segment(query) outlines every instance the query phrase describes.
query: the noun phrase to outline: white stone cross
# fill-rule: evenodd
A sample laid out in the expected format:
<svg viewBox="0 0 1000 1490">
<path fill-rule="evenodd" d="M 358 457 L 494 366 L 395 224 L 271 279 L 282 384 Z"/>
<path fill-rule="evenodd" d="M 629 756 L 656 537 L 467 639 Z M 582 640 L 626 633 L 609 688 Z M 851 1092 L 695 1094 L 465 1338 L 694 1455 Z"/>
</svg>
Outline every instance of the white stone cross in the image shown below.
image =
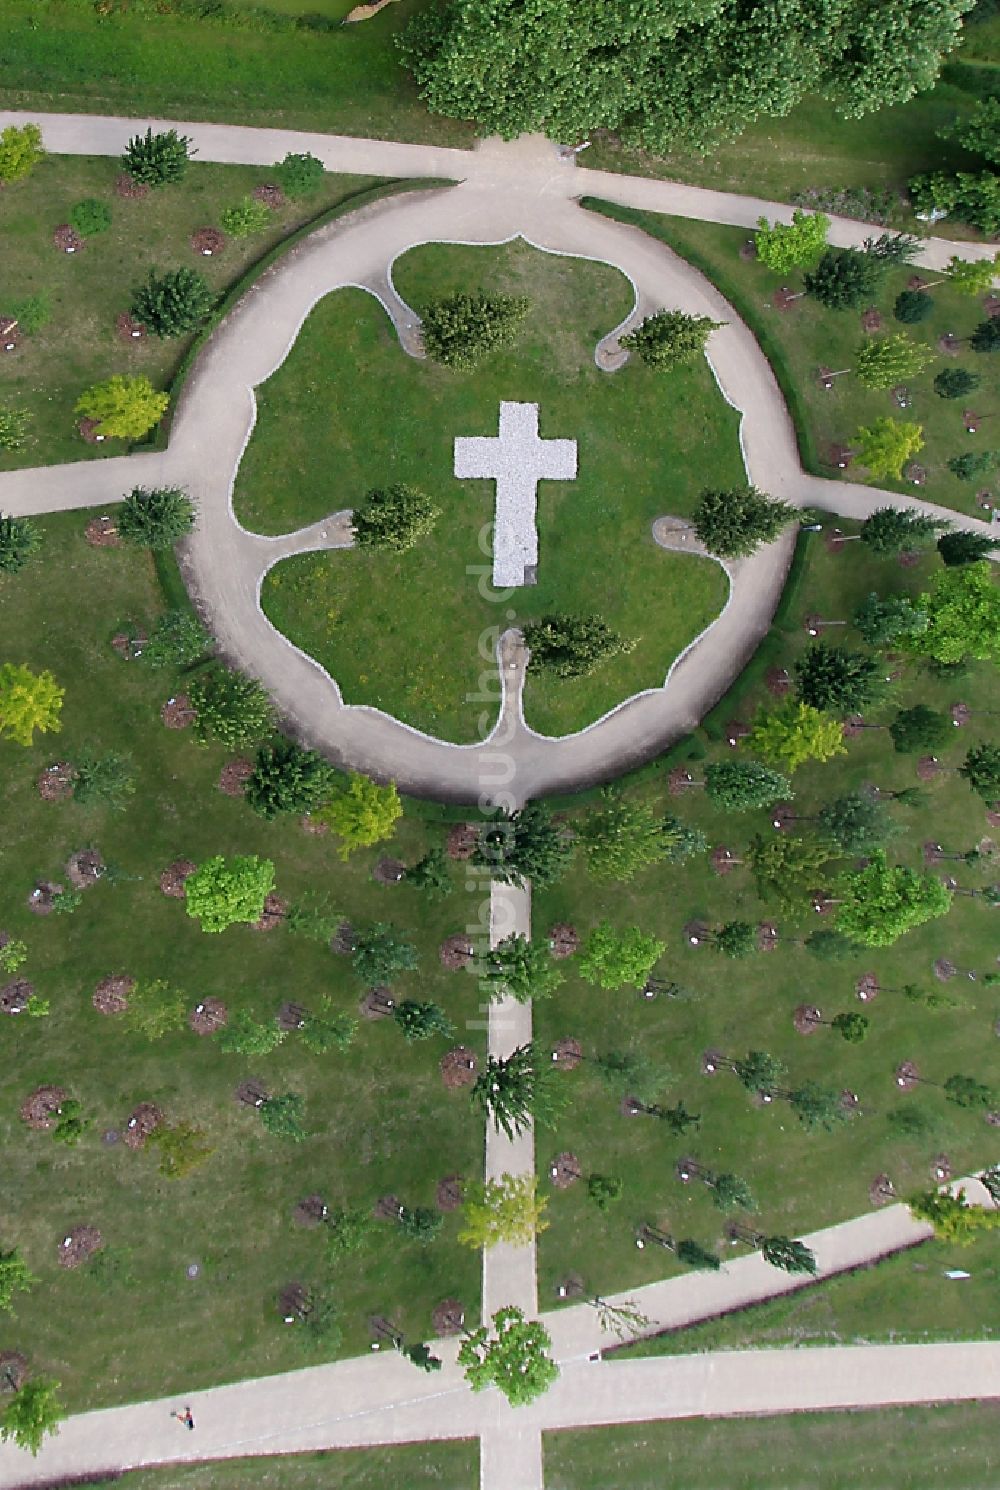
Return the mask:
<svg viewBox="0 0 1000 1490">
<path fill-rule="evenodd" d="M 526 567 L 538 565 L 538 542 L 536 524 L 537 483 L 541 479 L 574 480 L 577 473 L 577 441 L 569 439 L 540 439 L 538 432 L 538 404 L 532 403 L 500 402 L 499 437 L 459 437 L 454 440 L 454 475 L 460 479 L 476 478 L 496 480 L 492 586 L 499 589 L 524 586 Z"/>
</svg>

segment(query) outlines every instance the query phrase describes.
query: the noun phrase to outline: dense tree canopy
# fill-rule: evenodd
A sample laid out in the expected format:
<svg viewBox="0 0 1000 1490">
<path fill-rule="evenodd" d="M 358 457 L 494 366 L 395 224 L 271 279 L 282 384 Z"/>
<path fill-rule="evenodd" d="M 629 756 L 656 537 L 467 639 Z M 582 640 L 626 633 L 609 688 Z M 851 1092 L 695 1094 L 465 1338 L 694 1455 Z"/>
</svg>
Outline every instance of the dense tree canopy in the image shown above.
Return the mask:
<svg viewBox="0 0 1000 1490">
<path fill-rule="evenodd" d="M 786 0 L 780 5 L 751 5 L 740 0 L 516 0 L 452 0 L 420 12 L 403 37 L 402 52 L 430 109 L 448 116 L 476 120 L 482 131 L 510 137 L 536 130 L 570 143 L 599 128 L 616 131 L 629 143 L 663 154 L 679 148 L 702 149 L 721 136 L 735 136 L 759 117 L 782 117 L 808 93 L 818 93 L 846 117 L 860 117 L 890 103 L 901 102 L 934 83 L 943 57 L 957 42 L 962 18 L 974 0 L 897 0 L 891 5 L 865 0 Z"/>
<path fill-rule="evenodd" d="M 984 561 L 958 567 L 945 568 L 936 574 L 930 592 L 918 596 L 918 603 L 928 614 L 927 628 L 909 639 L 908 645 L 916 652 L 944 664 L 953 664 L 969 657 L 1000 662 L 1000 589 L 994 581 L 991 564 Z"/>
<path fill-rule="evenodd" d="M 667 370 L 702 353 L 710 333 L 722 325 L 705 316 L 693 316 L 677 310 L 664 310 L 646 318 L 634 331 L 620 338 L 620 345 L 629 350 L 635 350 L 644 363 L 660 370 Z"/>
<path fill-rule="evenodd" d="M 721 558 L 749 557 L 762 543 L 773 542 L 784 527 L 797 516 L 796 510 L 787 504 L 772 498 L 752 487 L 722 490 L 706 490 L 701 493 L 692 515 L 692 522 L 698 537 L 710 553 Z"/>
<path fill-rule="evenodd" d="M 953 895 L 934 874 L 888 864 L 885 853 L 876 849 L 865 868 L 843 875 L 839 889 L 842 899 L 836 910 L 836 927 L 858 943 L 873 947 L 890 946 L 906 932 L 929 920 L 948 913 Z"/>
</svg>

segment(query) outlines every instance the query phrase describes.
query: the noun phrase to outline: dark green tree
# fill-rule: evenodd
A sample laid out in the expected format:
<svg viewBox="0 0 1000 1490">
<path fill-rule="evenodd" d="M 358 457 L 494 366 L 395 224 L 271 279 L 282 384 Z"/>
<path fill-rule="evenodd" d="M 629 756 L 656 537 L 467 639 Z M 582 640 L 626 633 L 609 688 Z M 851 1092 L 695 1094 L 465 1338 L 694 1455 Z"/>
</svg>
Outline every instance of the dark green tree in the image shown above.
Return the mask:
<svg viewBox="0 0 1000 1490">
<path fill-rule="evenodd" d="M 1000 349 L 1000 325 L 995 319 L 991 318 L 977 324 L 969 338 L 969 343 L 973 351 L 980 353 L 989 353 Z"/>
<path fill-rule="evenodd" d="M 287 1092 L 283 1094 L 266 1097 L 261 1104 L 259 1110 L 262 1124 L 271 1135 L 286 1138 L 294 1142 L 302 1142 L 307 1136 L 303 1123 L 304 1115 L 304 1101 L 301 1095 L 293 1092 Z"/>
<path fill-rule="evenodd" d="M 486 1114 L 497 1129 L 513 1139 L 533 1121 L 541 1126 L 551 1126 L 565 1105 L 568 1097 L 547 1053 L 542 1054 L 532 1042 L 516 1048 L 507 1058 L 489 1057 L 471 1089 L 472 1103 Z"/>
<path fill-rule="evenodd" d="M 839 1013 L 831 1022 L 831 1026 L 847 1043 L 859 1043 L 866 1038 L 870 1024 L 869 1020 L 866 1016 L 855 1011 Z"/>
<path fill-rule="evenodd" d="M 319 807 L 330 795 L 338 777 L 335 769 L 314 751 L 305 751 L 288 739 L 281 739 L 276 744 L 263 746 L 259 749 L 253 772 L 245 784 L 245 798 L 249 806 L 262 817 L 272 819 L 284 813 L 307 813 Z"/>
<path fill-rule="evenodd" d="M 620 1199 L 623 1191 L 623 1182 L 619 1176 L 608 1176 L 595 1173 L 588 1176 L 587 1189 L 588 1196 L 602 1213 L 607 1211 L 612 1203 Z"/>
<path fill-rule="evenodd" d="M 369 490 L 360 506 L 353 510 L 352 523 L 356 547 L 363 549 L 403 552 L 413 548 L 418 541 L 432 531 L 441 512 L 440 508 L 417 488 L 403 484 L 395 484 L 385 488 Z"/>
<path fill-rule="evenodd" d="M 437 1211 L 424 1206 L 412 1207 L 403 1206 L 399 1214 L 399 1224 L 404 1236 L 425 1246 L 436 1239 L 443 1227 L 443 1216 Z"/>
<path fill-rule="evenodd" d="M 187 685 L 188 698 L 196 711 L 195 731 L 203 741 L 214 739 L 230 748 L 238 748 L 254 743 L 274 729 L 274 713 L 269 697 L 259 683 L 243 674 L 219 665 L 199 672 Z"/>
<path fill-rule="evenodd" d="M 696 1270 L 717 1271 L 721 1268 L 720 1259 L 714 1254 L 692 1239 L 686 1238 L 679 1241 L 674 1249 L 677 1260 Z"/>
<path fill-rule="evenodd" d="M 325 173 L 325 167 L 319 159 L 308 152 L 298 153 L 289 152 L 273 169 L 284 194 L 294 200 L 314 195 L 321 187 Z"/>
<path fill-rule="evenodd" d="M 949 567 L 957 567 L 984 561 L 990 558 L 996 545 L 989 536 L 963 529 L 942 534 L 937 541 L 937 549 L 945 565 Z"/>
<path fill-rule="evenodd" d="M 666 840 L 662 820 L 650 803 L 610 792 L 600 807 L 590 813 L 577 827 L 577 841 L 584 855 L 589 871 L 598 881 L 607 882 L 618 881 L 627 882 L 643 869 L 665 857 Z"/>
<path fill-rule="evenodd" d="M 826 250 L 815 267 L 804 274 L 805 290 L 828 310 L 856 309 L 873 299 L 881 282 L 884 266 L 875 256 L 852 248 L 831 248 Z"/>
<path fill-rule="evenodd" d="M 646 365 L 661 370 L 668 370 L 703 353 L 709 335 L 723 324 L 712 321 L 709 317 L 664 310 L 645 318 L 634 331 L 620 339 L 620 345 L 629 350 L 635 350 Z"/>
<path fill-rule="evenodd" d="M 130 757 L 111 751 L 98 755 L 89 751 L 81 755 L 76 766 L 76 776 L 73 786 L 73 800 L 83 806 L 106 806 L 116 811 L 123 810 L 136 789 L 134 765 Z"/>
<path fill-rule="evenodd" d="M 429 899 L 443 898 L 453 892 L 454 884 L 448 866 L 448 859 L 444 849 L 438 844 L 434 844 L 420 860 L 406 871 L 405 882 L 423 891 Z"/>
<path fill-rule="evenodd" d="M 818 817 L 820 829 L 843 854 L 862 854 L 882 845 L 899 830 L 886 809 L 877 799 L 861 792 L 852 792 L 836 798 L 820 810 Z"/>
<path fill-rule="evenodd" d="M 593 1058 L 596 1072 L 610 1092 L 619 1099 L 629 1095 L 644 1104 L 653 1104 L 671 1080 L 671 1071 L 642 1046 L 606 1050 Z M 659 1115 L 659 1108 L 653 1115 Z"/>
<path fill-rule="evenodd" d="M 711 1191 L 714 1204 L 723 1211 L 738 1209 L 753 1211 L 757 1209 L 757 1202 L 750 1184 L 741 1176 L 726 1172 L 716 1174 L 710 1172 L 705 1178 L 705 1182 Z"/>
<path fill-rule="evenodd" d="M 634 649 L 635 642 L 616 633 L 597 615 L 571 615 L 563 613 L 551 613 L 525 623 L 523 630 L 524 639 L 530 653 L 529 666 L 537 670 L 549 672 L 560 678 L 573 678 L 588 675 L 610 658 L 627 653 Z"/>
<path fill-rule="evenodd" d="M 933 751 L 942 746 L 951 733 L 952 725 L 947 716 L 922 703 L 900 711 L 888 728 L 895 750 L 900 753 L 914 753 L 918 751 Z"/>
<path fill-rule="evenodd" d="M 351 1014 L 331 1011 L 328 1003 L 324 1003 L 319 1012 L 308 1016 L 299 1036 L 303 1044 L 311 1053 L 322 1055 L 334 1048 L 343 1053 L 353 1044 L 359 1023 Z"/>
<path fill-rule="evenodd" d="M 798 516 L 798 511 L 785 503 L 771 498 L 752 486 L 726 489 L 706 489 L 702 491 L 692 514 L 692 525 L 697 536 L 709 552 L 721 558 L 748 557 L 762 544 L 774 541 L 783 529 Z"/>
<path fill-rule="evenodd" d="M 195 520 L 194 504 L 184 491 L 172 488 L 147 490 L 135 487 L 123 500 L 118 509 L 116 517 L 117 532 L 123 541 L 134 546 L 155 549 L 170 548 L 192 530 Z"/>
<path fill-rule="evenodd" d="M 489 354 L 513 343 L 528 314 L 529 303 L 526 298 L 478 291 L 474 293 L 456 292 L 421 307 L 423 347 L 430 359 L 455 369 L 472 371 Z"/>
<path fill-rule="evenodd" d="M 906 548 L 919 547 L 932 538 L 937 530 L 946 525 L 938 519 L 889 506 L 877 509 L 863 523 L 860 532 L 861 541 L 875 553 L 884 555 L 895 554 Z"/>
<path fill-rule="evenodd" d="M 777 801 L 791 796 L 791 786 L 786 776 L 761 762 L 724 759 L 709 764 L 705 771 L 705 787 L 707 795 L 715 804 L 732 812 L 741 812 L 770 805 Z"/>
<path fill-rule="evenodd" d="M 522 1003 L 552 995 L 565 979 L 562 972 L 553 959 L 545 942 L 530 940 L 514 932 L 500 941 L 497 945 L 482 955 L 478 961 L 480 970 L 487 983 L 491 998 L 499 999 L 509 996 Z"/>
<path fill-rule="evenodd" d="M 154 187 L 180 182 L 186 171 L 192 152 L 189 138 L 172 130 L 154 133 L 150 127 L 144 135 L 138 135 L 131 138 L 121 159 L 124 170 L 141 184 Z"/>
<path fill-rule="evenodd" d="M 734 959 L 742 958 L 757 950 L 757 936 L 755 927 L 751 923 L 741 920 L 733 920 L 722 925 L 715 935 L 714 941 L 717 948 L 727 956 Z"/>
<path fill-rule="evenodd" d="M 1000 745 L 984 742 L 970 749 L 958 770 L 975 792 L 989 802 L 1000 800 Z"/>
<path fill-rule="evenodd" d="M 37 553 L 41 545 L 41 537 L 35 525 L 28 519 L 0 515 L 0 574 L 12 574 L 21 570 L 31 557 Z"/>
<path fill-rule="evenodd" d="M 839 1091 L 821 1086 L 811 1080 L 792 1090 L 788 1095 L 789 1104 L 806 1129 L 822 1128 L 830 1131 L 846 1120 L 846 1113 L 842 1105 Z"/>
<path fill-rule="evenodd" d="M 907 289 L 900 292 L 894 303 L 893 312 L 895 318 L 905 324 L 916 324 L 922 322 L 932 314 L 935 302 L 931 296 L 925 292 Z"/>
<path fill-rule="evenodd" d="M 170 338 L 197 329 L 210 314 L 216 304 L 216 297 L 202 274 L 186 266 L 160 275 L 151 270 L 145 283 L 133 290 L 130 308 L 132 315 L 159 338 Z"/>
<path fill-rule="evenodd" d="M 664 817 L 662 825 L 663 855 L 667 862 L 676 865 L 682 864 L 695 855 L 706 852 L 708 845 L 708 841 L 704 833 L 699 829 L 684 823 L 673 815 L 668 813 Z"/>
<path fill-rule="evenodd" d="M 948 459 L 947 464 L 950 471 L 960 480 L 972 480 L 995 467 L 997 463 L 997 452 L 986 450 L 966 451 L 959 455 Z"/>
<path fill-rule="evenodd" d="M 842 716 L 860 712 L 877 697 L 883 686 L 881 665 L 876 657 L 866 653 L 854 652 L 842 647 L 815 642 L 794 662 L 797 695 L 807 704 Z"/>
<path fill-rule="evenodd" d="M 943 1085 L 946 1098 L 959 1107 L 970 1109 L 988 1109 L 993 1105 L 994 1096 L 990 1087 L 967 1075 L 953 1074 L 947 1078 Z"/>
<path fill-rule="evenodd" d="M 141 653 L 142 659 L 147 665 L 157 669 L 170 667 L 184 668 L 200 660 L 212 646 L 212 639 L 195 614 L 187 609 L 172 609 L 159 616 Z"/>
<path fill-rule="evenodd" d="M 389 984 L 396 975 L 415 970 L 418 962 L 416 948 L 396 932 L 395 928 L 386 923 L 375 923 L 356 936 L 352 960 L 353 971 L 368 988 Z"/>
<path fill-rule="evenodd" d="M 817 1271 L 817 1263 L 814 1253 L 800 1240 L 777 1235 L 762 1238 L 760 1250 L 764 1260 L 773 1266 L 791 1274 L 803 1273 L 814 1277 Z"/>
<path fill-rule="evenodd" d="M 542 889 L 558 880 L 567 868 L 573 852 L 573 840 L 564 827 L 553 821 L 551 810 L 539 799 L 508 815 L 502 815 L 484 826 L 480 834 L 472 857 L 475 864 L 490 871 L 492 877 L 504 882 L 517 884 L 527 877 Z"/>
<path fill-rule="evenodd" d="M 836 930 L 825 928 L 812 933 L 805 939 L 804 946 L 812 955 L 825 962 L 837 961 L 856 953 L 859 949 L 848 937 Z"/>
<path fill-rule="evenodd" d="M 455 1025 L 435 1002 L 406 999 L 394 1005 L 393 1015 L 405 1039 L 409 1043 L 440 1035 L 447 1039 L 453 1038 Z"/>
<path fill-rule="evenodd" d="M 973 392 L 982 383 L 979 374 L 970 372 L 963 368 L 945 368 L 936 375 L 933 381 L 934 390 L 940 397 L 948 399 L 964 398 Z"/>
<path fill-rule="evenodd" d="M 70 225 L 84 238 L 94 236 L 106 231 L 110 227 L 112 220 L 111 210 L 106 203 L 89 197 L 74 205 L 69 214 Z"/>
<path fill-rule="evenodd" d="M 281 1044 L 285 1038 L 284 1033 L 275 1021 L 262 1022 L 256 1019 L 249 1010 L 243 1009 L 235 1012 L 216 1037 L 219 1049 L 225 1053 L 247 1056 L 259 1056 L 269 1054 Z"/>
<path fill-rule="evenodd" d="M 370 1209 L 349 1209 L 339 1208 L 329 1212 L 326 1218 L 328 1254 L 332 1262 L 337 1263 L 343 1258 L 361 1252 L 375 1229 L 375 1221 Z"/>
<path fill-rule="evenodd" d="M 744 1059 L 732 1062 L 732 1067 L 739 1080 L 748 1091 L 763 1096 L 773 1096 L 786 1072 L 786 1068 L 782 1062 L 765 1051 L 751 1050 Z"/>
<path fill-rule="evenodd" d="M 882 599 L 872 591 L 854 613 L 853 623 L 867 644 L 875 648 L 892 646 L 898 642 L 918 633 L 927 627 L 928 615 L 904 596 L 892 596 Z"/>
<path fill-rule="evenodd" d="M 829 847 L 821 840 L 801 839 L 785 833 L 776 835 L 772 833 L 766 837 L 756 834 L 747 851 L 747 861 L 752 871 L 757 894 L 765 903 L 775 899 L 783 908 L 791 910 L 797 908 L 821 879 L 824 868 L 831 856 Z"/>
</svg>

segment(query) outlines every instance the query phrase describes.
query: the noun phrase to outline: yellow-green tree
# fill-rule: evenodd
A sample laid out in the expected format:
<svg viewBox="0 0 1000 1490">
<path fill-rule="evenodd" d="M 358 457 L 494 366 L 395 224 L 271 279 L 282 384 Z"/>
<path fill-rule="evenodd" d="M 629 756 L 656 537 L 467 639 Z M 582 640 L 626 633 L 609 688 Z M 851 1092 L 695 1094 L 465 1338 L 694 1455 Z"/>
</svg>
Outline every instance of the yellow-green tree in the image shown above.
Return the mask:
<svg viewBox="0 0 1000 1490">
<path fill-rule="evenodd" d="M 29 123 L 19 127 L 12 125 L 0 131 L 0 184 L 7 184 L 26 177 L 44 155 L 41 130 L 37 124 Z"/>
<path fill-rule="evenodd" d="M 0 667 L 0 737 L 9 738 L 24 746 L 31 746 L 36 729 L 39 733 L 56 732 L 61 728 L 60 717 L 64 692 L 49 670 L 34 675 L 25 664 L 4 663 Z"/>
<path fill-rule="evenodd" d="M 879 417 L 869 426 L 859 428 L 852 441 L 857 457 L 873 477 L 880 479 L 899 479 L 905 463 L 923 447 L 923 431 L 921 425 L 894 420 L 888 417 Z"/>
<path fill-rule="evenodd" d="M 547 1197 L 537 1195 L 537 1183 L 534 1175 L 515 1176 L 504 1172 L 499 1180 L 473 1183 L 466 1187 L 463 1198 L 463 1225 L 458 1238 L 462 1244 L 475 1249 L 485 1249 L 503 1242 L 518 1246 L 527 1245 L 550 1224 L 542 1218 L 547 1205 Z"/>
<path fill-rule="evenodd" d="M 98 422 L 98 432 L 112 438 L 140 439 L 160 420 L 169 402 L 168 394 L 154 390 L 147 377 L 116 375 L 101 383 L 94 384 L 81 395 L 75 406 L 75 412 Z"/>
<path fill-rule="evenodd" d="M 808 760 L 825 761 L 834 756 L 846 753 L 841 722 L 832 716 L 800 700 L 788 698 L 775 708 L 759 711 L 748 737 L 748 749 L 772 766 L 785 766 L 791 773 Z"/>
<path fill-rule="evenodd" d="M 351 773 L 346 787 L 314 814 L 315 818 L 331 827 L 342 840 L 339 850 L 340 857 L 345 860 L 355 848 L 370 846 L 391 836 L 403 810 L 394 782 L 381 786 L 362 773 Z"/>
</svg>

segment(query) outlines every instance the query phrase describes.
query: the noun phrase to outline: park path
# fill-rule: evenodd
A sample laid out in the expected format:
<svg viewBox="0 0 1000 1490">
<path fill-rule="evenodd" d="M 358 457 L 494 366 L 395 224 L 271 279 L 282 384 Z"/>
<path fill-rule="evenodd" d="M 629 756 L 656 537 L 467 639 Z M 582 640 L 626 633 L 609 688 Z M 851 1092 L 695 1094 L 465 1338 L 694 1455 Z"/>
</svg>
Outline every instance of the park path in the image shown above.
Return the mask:
<svg viewBox="0 0 1000 1490">
<path fill-rule="evenodd" d="M 263 275 L 207 342 L 178 403 L 166 452 L 0 474 L 0 510 L 21 515 L 112 502 L 135 483 L 185 485 L 199 505 L 199 525 L 180 550 L 185 577 L 226 657 L 259 678 L 275 699 L 290 732 L 340 763 L 398 783 L 407 792 L 458 801 L 494 801 L 505 791 L 516 801 L 605 781 L 655 756 L 696 725 L 741 670 L 769 628 L 794 547 L 791 529 L 734 571 L 728 603 L 719 618 L 672 664 L 664 684 L 634 696 L 588 729 L 558 740 L 537 735 L 524 721 L 517 673 L 495 732 L 480 745 L 456 746 L 431 738 L 368 706 L 346 705 L 333 678 L 273 628 L 258 604 L 262 577 L 278 552 L 273 542 L 247 533 L 233 515 L 230 495 L 255 416 L 254 388 L 280 366 L 315 301 L 341 285 L 377 282 L 398 255 L 422 241 L 499 242 L 521 235 L 544 250 L 605 260 L 630 277 L 640 303 L 675 306 L 728 323 L 712 337 L 709 362 L 725 399 L 742 414 L 740 438 L 748 478 L 788 502 L 864 517 L 877 505 L 908 500 L 867 486 L 808 477 L 801 471 L 792 423 L 772 372 L 748 328 L 707 280 L 663 245 L 634 229 L 584 211 L 569 197 L 576 175 L 548 142 L 528 139 L 458 154 L 471 164 L 467 180 L 451 189 L 417 192 L 371 205 L 314 233 Z M 330 506 L 344 508 L 350 494 L 333 491 Z M 962 526 L 989 533 L 988 523 L 962 518 Z"/>
</svg>

